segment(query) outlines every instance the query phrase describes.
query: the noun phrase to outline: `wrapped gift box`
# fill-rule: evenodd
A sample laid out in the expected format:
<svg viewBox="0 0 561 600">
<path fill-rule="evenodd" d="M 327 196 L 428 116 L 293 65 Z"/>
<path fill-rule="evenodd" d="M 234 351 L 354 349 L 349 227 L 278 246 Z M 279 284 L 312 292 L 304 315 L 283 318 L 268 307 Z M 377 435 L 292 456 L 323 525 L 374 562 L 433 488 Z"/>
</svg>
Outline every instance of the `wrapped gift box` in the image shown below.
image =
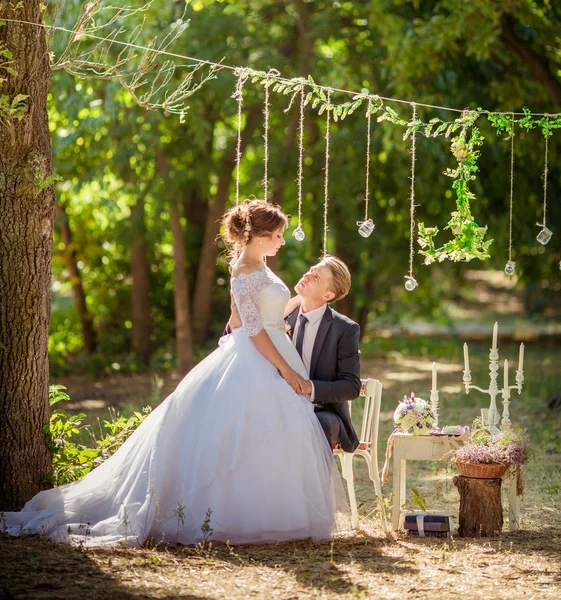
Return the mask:
<svg viewBox="0 0 561 600">
<path fill-rule="evenodd" d="M 417 512 L 415 513 L 409 513 L 405 515 L 404 526 L 407 531 L 408 535 L 424 537 L 451 537 L 454 533 L 454 523 L 452 515 L 434 514 Z"/>
</svg>

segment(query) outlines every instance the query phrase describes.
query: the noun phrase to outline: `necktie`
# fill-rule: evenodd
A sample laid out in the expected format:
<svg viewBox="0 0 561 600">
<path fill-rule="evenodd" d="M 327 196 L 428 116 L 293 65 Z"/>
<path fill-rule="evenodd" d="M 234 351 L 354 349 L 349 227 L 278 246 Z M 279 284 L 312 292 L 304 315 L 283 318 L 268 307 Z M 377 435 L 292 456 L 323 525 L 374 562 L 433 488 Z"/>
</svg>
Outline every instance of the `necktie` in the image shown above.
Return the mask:
<svg viewBox="0 0 561 600">
<path fill-rule="evenodd" d="M 295 346 L 298 353 L 302 358 L 303 344 L 304 337 L 305 331 L 305 327 L 308 321 L 308 319 L 305 315 L 301 314 L 299 318 L 300 322 Z"/>
</svg>

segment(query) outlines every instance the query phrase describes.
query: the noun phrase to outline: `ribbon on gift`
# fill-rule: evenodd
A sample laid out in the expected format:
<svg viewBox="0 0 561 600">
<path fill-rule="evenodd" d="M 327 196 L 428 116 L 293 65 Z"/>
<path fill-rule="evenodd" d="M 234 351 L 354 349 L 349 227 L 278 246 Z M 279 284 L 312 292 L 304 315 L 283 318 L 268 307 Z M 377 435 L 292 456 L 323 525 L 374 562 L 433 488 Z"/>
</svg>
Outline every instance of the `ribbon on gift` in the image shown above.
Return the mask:
<svg viewBox="0 0 561 600">
<path fill-rule="evenodd" d="M 430 513 L 423 511 L 416 513 L 415 512 L 417 528 L 419 537 L 425 537 L 424 520 L 426 516 L 435 513 Z M 454 521 L 451 515 L 446 515 L 448 519 L 449 529 L 449 533 L 450 537 L 453 537 L 455 532 L 454 525 Z"/>
</svg>

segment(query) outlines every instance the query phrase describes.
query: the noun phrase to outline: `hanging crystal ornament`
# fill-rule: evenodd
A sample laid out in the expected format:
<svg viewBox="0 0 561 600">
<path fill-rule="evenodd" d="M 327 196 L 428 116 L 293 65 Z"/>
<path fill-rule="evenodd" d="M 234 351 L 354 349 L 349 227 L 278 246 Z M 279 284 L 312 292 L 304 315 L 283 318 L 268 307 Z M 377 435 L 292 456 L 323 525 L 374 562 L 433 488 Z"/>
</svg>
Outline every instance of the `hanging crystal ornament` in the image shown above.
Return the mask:
<svg viewBox="0 0 561 600">
<path fill-rule="evenodd" d="M 358 232 L 362 237 L 367 238 L 371 235 L 375 228 L 375 223 L 370 219 L 366 219 L 368 220 L 356 223 L 359 225 Z"/>
<path fill-rule="evenodd" d="M 512 261 L 508 261 L 505 266 L 504 271 L 506 275 L 511 276 L 515 273 L 516 266 L 514 262 Z"/>
<path fill-rule="evenodd" d="M 409 268 L 409 273 L 406 277 L 405 287 L 407 291 L 412 291 L 416 288 L 418 284 L 413 275 L 414 245 L 415 210 L 415 172 L 416 150 L 416 104 L 412 103 L 413 114 L 410 126 L 412 127 L 411 136 L 411 177 L 410 200 L 410 245 Z"/>
<path fill-rule="evenodd" d="M 416 280 L 413 276 L 406 276 L 405 289 L 408 291 L 412 291 L 418 286 L 418 282 Z"/>
<path fill-rule="evenodd" d="M 302 84 L 300 98 L 299 134 L 299 152 L 298 165 L 297 188 L 298 214 L 298 225 L 292 234 L 297 241 L 303 241 L 305 238 L 305 233 L 302 227 L 301 221 L 302 207 L 302 193 L 303 171 L 303 158 L 304 148 L 303 144 L 304 134 L 304 118 L 305 96 L 305 90 L 303 82 Z"/>
<path fill-rule="evenodd" d="M 292 234 L 297 241 L 303 241 L 305 238 L 305 233 L 301 226 L 298 226 L 293 232 L 293 234 Z"/>
<path fill-rule="evenodd" d="M 542 227 L 536 238 L 539 243 L 545 246 L 550 240 L 552 236 L 552 231 L 547 228 L 547 223 L 546 219 L 547 213 L 547 188 L 548 166 L 548 139 L 552 132 L 548 128 L 544 134 L 545 140 L 545 151 L 543 184 L 544 188 L 543 197 L 543 223 L 537 223 L 537 227 Z"/>
<path fill-rule="evenodd" d="M 539 243 L 545 246 L 550 240 L 552 236 L 552 231 L 546 227 L 541 224 L 536 224 L 541 227 L 542 227 L 541 231 L 538 233 L 537 238 L 536 238 Z"/>
<path fill-rule="evenodd" d="M 509 212 L 509 238 L 508 261 L 505 266 L 504 271 L 506 275 L 511 276 L 514 274 L 516 266 L 514 261 L 512 261 L 512 234 L 513 212 L 513 192 L 514 170 L 514 139 L 515 117 L 514 112 L 511 117 L 511 129 L 510 133 L 511 137 L 510 168 L 510 189 Z"/>
<path fill-rule="evenodd" d="M 371 135 L 371 125 L 372 101 L 369 97 L 367 108 L 367 137 L 366 160 L 366 171 L 365 194 L 365 212 L 364 221 L 360 222 L 357 222 L 359 234 L 364 238 L 368 238 L 375 229 L 375 225 L 372 219 L 368 218 L 369 192 L 370 157 Z"/>
</svg>

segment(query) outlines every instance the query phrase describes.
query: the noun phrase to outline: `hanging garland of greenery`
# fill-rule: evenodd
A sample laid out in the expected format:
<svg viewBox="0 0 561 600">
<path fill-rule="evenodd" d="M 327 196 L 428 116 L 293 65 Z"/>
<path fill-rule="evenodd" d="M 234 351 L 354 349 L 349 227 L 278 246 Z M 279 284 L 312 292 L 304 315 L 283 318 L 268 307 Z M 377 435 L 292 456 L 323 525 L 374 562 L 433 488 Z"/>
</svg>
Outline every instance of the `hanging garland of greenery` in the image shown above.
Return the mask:
<svg viewBox="0 0 561 600">
<path fill-rule="evenodd" d="M 508 139 L 513 133 L 514 115 L 488 112 L 481 109 L 464 111 L 459 117 L 451 121 L 444 121 L 435 117 L 426 122 L 417 117 L 410 121 L 402 119 L 394 109 L 385 105 L 379 96 L 366 93 L 354 94 L 351 100 L 340 104 L 332 103 L 328 88 L 316 84 L 311 76 L 303 78 L 286 79 L 248 68 L 246 72 L 252 81 L 271 88 L 273 92 L 291 97 L 288 109 L 302 92 L 306 91 L 304 106 L 309 105 L 321 116 L 326 110 L 330 111 L 334 121 L 343 120 L 357 110 L 363 103 L 367 102 L 367 116 L 381 112 L 377 119 L 378 123 L 386 121 L 406 129 L 402 139 L 407 140 L 414 132 L 423 134 L 426 138 L 442 136 L 450 140 L 450 149 L 458 165 L 454 168 L 448 168 L 443 172 L 453 180 L 452 186 L 456 195 L 456 207 L 444 229 L 452 233 L 453 238 L 439 247 L 435 246 L 435 238 L 439 232 L 438 228 L 419 223 L 417 241 L 422 248 L 418 251 L 424 258 L 425 265 L 446 260 L 467 262 L 475 258 L 484 260 L 490 257 L 489 250 L 493 240 L 486 240 L 487 227 L 480 227 L 472 215 L 471 202 L 477 198 L 468 186 L 476 178 L 478 170 L 479 148 L 485 141 L 475 121 L 484 114 L 499 136 L 504 136 Z M 534 115 L 524 106 L 522 117 L 516 123 L 527 131 L 539 126 L 545 139 L 550 137 L 554 129 L 561 128 L 561 115 Z"/>
</svg>

